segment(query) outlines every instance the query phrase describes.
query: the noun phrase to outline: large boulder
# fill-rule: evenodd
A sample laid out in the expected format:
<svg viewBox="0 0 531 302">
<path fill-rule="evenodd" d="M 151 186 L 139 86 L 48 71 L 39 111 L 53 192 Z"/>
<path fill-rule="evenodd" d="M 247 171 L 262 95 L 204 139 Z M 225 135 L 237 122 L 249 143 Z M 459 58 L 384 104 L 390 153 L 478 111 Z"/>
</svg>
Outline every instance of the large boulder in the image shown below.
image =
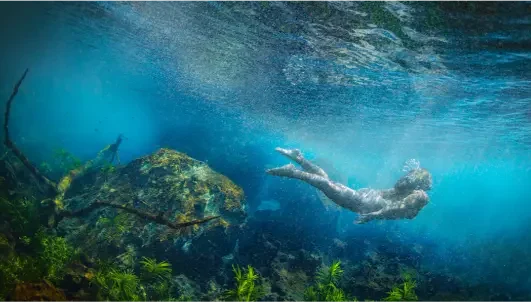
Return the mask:
<svg viewBox="0 0 531 302">
<path fill-rule="evenodd" d="M 221 267 L 227 266 L 222 258 L 232 253 L 236 246 L 236 236 L 246 219 L 244 191 L 228 178 L 214 171 L 206 164 L 179 152 L 163 148 L 152 154 L 133 161 L 123 167 L 115 168 L 110 166 L 102 167 L 75 180 L 67 194 L 64 203 L 66 210 L 82 209 L 96 200 L 106 201 L 124 205 L 152 213 L 164 213 L 165 217 L 174 222 L 184 222 L 219 215 L 218 219 L 183 229 L 177 230 L 142 219 L 134 215 L 111 208 L 102 208 L 94 211 L 79 219 L 64 219 L 59 226 L 65 234 L 86 252 L 95 257 L 99 257 L 127 253 L 128 257 L 118 257 L 117 261 L 134 258 L 139 255 L 154 257 L 171 262 L 175 271 L 185 273 L 188 277 L 207 280 L 219 273 Z"/>
</svg>

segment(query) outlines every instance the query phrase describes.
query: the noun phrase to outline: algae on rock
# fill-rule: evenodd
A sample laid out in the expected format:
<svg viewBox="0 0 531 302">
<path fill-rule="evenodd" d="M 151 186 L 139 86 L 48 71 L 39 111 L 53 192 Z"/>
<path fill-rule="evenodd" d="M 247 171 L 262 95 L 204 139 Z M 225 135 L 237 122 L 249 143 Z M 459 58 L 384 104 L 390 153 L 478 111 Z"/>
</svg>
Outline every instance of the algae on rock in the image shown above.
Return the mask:
<svg viewBox="0 0 531 302">
<path fill-rule="evenodd" d="M 226 177 L 214 171 L 206 164 L 177 151 L 163 148 L 150 155 L 139 158 L 124 166 L 108 171 L 103 175 L 101 171 L 92 171 L 75 180 L 65 196 L 64 203 L 65 209 L 75 211 L 102 200 L 147 212 L 157 212 L 162 214 L 165 219 L 177 223 L 193 221 L 215 216 L 219 218 L 206 223 L 196 224 L 180 229 L 174 229 L 162 224 L 152 222 L 110 207 L 102 207 L 75 219 L 63 219 L 59 225 L 69 238 L 83 247 L 84 251 L 100 256 L 104 253 L 126 252 L 123 247 L 131 245 L 148 257 L 157 257 L 157 253 L 167 259 L 173 254 L 175 261 L 184 261 L 201 257 L 207 247 L 211 252 L 208 259 L 200 260 L 207 270 L 214 269 L 213 263 L 222 263 L 221 257 L 230 252 L 236 242 L 236 236 L 231 236 L 235 231 L 239 231 L 246 218 L 244 194 L 243 190 Z M 212 244 L 218 247 L 212 250 Z"/>
</svg>

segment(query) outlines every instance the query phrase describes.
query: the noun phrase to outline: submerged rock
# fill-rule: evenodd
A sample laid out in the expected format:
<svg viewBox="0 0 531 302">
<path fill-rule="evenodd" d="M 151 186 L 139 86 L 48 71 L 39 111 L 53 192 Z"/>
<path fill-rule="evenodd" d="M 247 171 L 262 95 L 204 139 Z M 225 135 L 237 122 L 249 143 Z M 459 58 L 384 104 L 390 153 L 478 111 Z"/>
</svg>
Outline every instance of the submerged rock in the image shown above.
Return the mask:
<svg viewBox="0 0 531 302">
<path fill-rule="evenodd" d="M 190 271 L 198 275 L 205 274 L 223 263 L 222 257 L 228 254 L 234 249 L 236 237 L 232 235 L 246 219 L 244 192 L 228 178 L 214 171 L 206 164 L 177 151 L 163 148 L 152 154 L 135 160 L 123 167 L 112 169 L 103 169 L 89 173 L 75 180 L 65 199 L 65 207 L 70 210 L 77 210 L 85 207 L 96 200 L 101 200 L 124 205 L 152 213 L 163 213 L 166 218 L 175 222 L 182 222 L 214 216 L 221 217 L 204 224 L 194 225 L 185 229 L 177 230 L 141 219 L 136 216 L 110 208 L 101 208 L 80 219 L 66 219 L 59 225 L 69 238 L 79 243 L 85 251 L 92 252 L 92 256 L 98 256 L 110 249 L 115 253 L 126 252 L 124 247 L 131 246 L 143 256 L 151 256 L 161 259 L 166 259 L 172 263 L 175 271 Z"/>
<path fill-rule="evenodd" d="M 16 301 L 66 301 L 66 297 L 63 291 L 56 288 L 50 283 L 45 280 L 43 282 L 37 283 L 18 283 L 16 287 L 12 296 L 10 299 Z"/>
</svg>

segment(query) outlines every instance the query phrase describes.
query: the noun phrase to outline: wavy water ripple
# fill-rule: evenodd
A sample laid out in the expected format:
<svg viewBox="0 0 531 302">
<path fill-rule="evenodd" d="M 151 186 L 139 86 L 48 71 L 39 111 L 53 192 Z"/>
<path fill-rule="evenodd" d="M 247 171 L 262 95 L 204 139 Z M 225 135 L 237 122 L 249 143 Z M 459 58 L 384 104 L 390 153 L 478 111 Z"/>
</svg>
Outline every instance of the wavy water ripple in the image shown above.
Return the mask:
<svg viewBox="0 0 531 302">
<path fill-rule="evenodd" d="M 398 137 L 412 137 L 402 140 L 404 144 L 422 141 L 427 144 L 450 143 L 461 148 L 488 148 L 528 150 L 531 145 L 531 40 L 528 33 L 531 18 L 522 12 L 529 8 L 528 3 L 513 3 L 507 8 L 497 3 L 481 6 L 463 3 L 339 2 L 223 2 L 205 3 L 97 2 L 99 3 L 53 4 L 48 10 L 55 20 L 67 28 L 73 39 L 97 52 L 98 48 L 110 46 L 116 49 L 116 58 L 133 73 L 159 79 L 166 99 L 171 99 L 176 90 L 206 100 L 203 105 L 210 110 L 221 108 L 242 112 L 241 119 L 250 124 L 258 124 L 301 137 L 311 132 L 313 140 L 326 140 L 335 143 L 329 134 L 341 132 L 352 139 L 343 140 L 345 145 L 362 140 L 376 133 L 381 141 L 391 141 Z"/>
</svg>

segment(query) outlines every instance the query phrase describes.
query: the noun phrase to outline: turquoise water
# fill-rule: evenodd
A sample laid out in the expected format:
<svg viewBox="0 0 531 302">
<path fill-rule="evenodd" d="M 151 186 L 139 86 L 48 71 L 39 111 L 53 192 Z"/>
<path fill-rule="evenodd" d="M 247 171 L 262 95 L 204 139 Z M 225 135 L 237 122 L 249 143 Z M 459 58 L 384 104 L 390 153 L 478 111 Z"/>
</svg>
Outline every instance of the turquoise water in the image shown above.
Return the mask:
<svg viewBox="0 0 531 302">
<path fill-rule="evenodd" d="M 1 3 L 0 93 L 6 98 L 25 68 L 31 68 L 12 113 L 12 137 L 34 162 L 48 161 L 54 148 L 65 148 L 82 159 L 89 159 L 122 132 L 126 138 L 120 149 L 123 163 L 152 152 L 161 147 L 170 147 L 203 161 L 241 186 L 246 193 L 251 217 L 260 218 L 259 204 L 283 213 L 279 219 L 300 215 L 297 221 L 309 231 L 318 225 L 332 225 L 327 236 L 346 240 L 359 236 L 377 241 L 386 236 L 397 236 L 407 245 L 414 242 L 431 246 L 421 259 L 427 267 L 477 282 L 505 283 L 518 290 L 531 288 L 529 247 L 531 185 L 531 22 L 528 3 L 456 3 L 342 2 L 300 3 L 276 2 L 230 3 L 220 2 L 198 3 L 142 2 L 120 3 L 95 2 L 91 3 Z M 323 211 L 314 190 L 295 181 L 265 176 L 265 170 L 288 162 L 273 150 L 276 146 L 300 148 L 310 159 L 326 161 L 340 180 L 352 187 L 390 188 L 401 175 L 404 162 L 413 157 L 432 173 L 434 181 L 430 202 L 414 220 L 374 222 L 366 225 L 352 225 L 356 215 L 345 210 L 339 214 Z"/>
</svg>

